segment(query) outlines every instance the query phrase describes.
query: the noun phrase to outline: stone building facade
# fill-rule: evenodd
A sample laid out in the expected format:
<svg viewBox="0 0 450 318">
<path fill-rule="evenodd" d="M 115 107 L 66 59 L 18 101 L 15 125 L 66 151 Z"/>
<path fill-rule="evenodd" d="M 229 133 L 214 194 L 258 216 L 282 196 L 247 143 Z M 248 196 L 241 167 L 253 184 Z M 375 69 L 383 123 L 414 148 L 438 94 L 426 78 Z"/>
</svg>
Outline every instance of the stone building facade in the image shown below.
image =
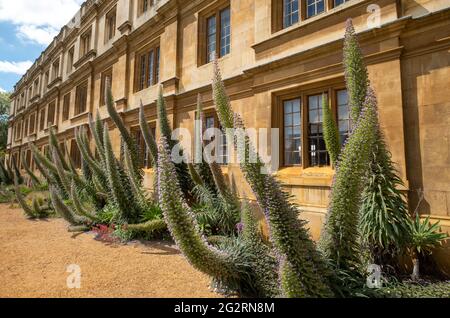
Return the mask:
<svg viewBox="0 0 450 318">
<path fill-rule="evenodd" d="M 49 129 L 54 126 L 61 141 L 65 140 L 70 154 L 75 162 L 81 161 L 74 140 L 74 127 L 86 125 L 89 112 L 108 120 L 103 95 L 106 85 L 110 83 L 118 110 L 139 143 L 143 145 L 138 127 L 138 109 L 140 101 L 144 103 L 148 120 L 156 128 L 156 99 L 159 86 L 163 85 L 172 125 L 193 131 L 197 94 L 202 96 L 211 127 L 218 125 L 211 97 L 212 56 L 217 55 L 234 110 L 241 114 L 247 126 L 257 128 L 280 128 L 280 169 L 275 173 L 305 212 L 301 216 L 309 220 L 313 236 L 317 238 L 325 215 L 334 171 L 324 148 L 320 127 L 320 96 L 326 93 L 339 122 L 342 138 L 348 131 L 347 103 L 342 62 L 343 37 L 346 19 L 352 18 L 364 53 L 372 84 L 378 98 L 381 125 L 409 198 L 410 210 L 416 210 L 419 189 L 425 194 L 418 209 L 422 215 L 430 215 L 433 221 L 440 220 L 443 230 L 450 230 L 450 67 L 450 0 L 190 0 L 88 0 L 15 86 L 11 111 L 8 141 L 9 159 L 34 166 L 28 143 L 32 142 L 45 151 Z M 222 166 L 231 181 L 243 195 L 250 196 L 251 192 L 235 164 Z M 120 153 L 120 137 L 111 123 L 115 152 Z M 441 251 L 442 259 L 450 259 L 448 251 Z M 143 165 L 148 165 L 143 148 Z M 148 181 L 153 172 L 146 169 Z"/>
</svg>

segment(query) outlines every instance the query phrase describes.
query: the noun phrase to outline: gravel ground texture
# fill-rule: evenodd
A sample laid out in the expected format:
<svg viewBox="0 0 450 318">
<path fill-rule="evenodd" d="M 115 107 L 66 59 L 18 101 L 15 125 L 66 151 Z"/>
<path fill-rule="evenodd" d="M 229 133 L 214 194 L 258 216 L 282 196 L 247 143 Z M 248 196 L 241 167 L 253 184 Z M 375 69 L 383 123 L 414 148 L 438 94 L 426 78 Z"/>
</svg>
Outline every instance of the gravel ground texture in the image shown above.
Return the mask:
<svg viewBox="0 0 450 318">
<path fill-rule="evenodd" d="M 134 242 L 126 245 L 105 243 L 95 240 L 93 233 L 74 234 L 68 232 L 66 223 L 60 219 L 32 221 L 25 218 L 21 209 L 13 208 L 8 205 L 0 204 L 0 297 L 25 297 L 38 298 L 55 297 L 70 298 L 93 297 L 122 298 L 132 297 L 147 298 L 188 298 L 219 297 L 209 289 L 210 281 L 208 277 L 193 269 L 174 246 L 160 242 Z M 80 288 L 68 288 L 77 286 L 80 281 Z M 80 275 L 76 272 L 79 267 Z"/>
</svg>

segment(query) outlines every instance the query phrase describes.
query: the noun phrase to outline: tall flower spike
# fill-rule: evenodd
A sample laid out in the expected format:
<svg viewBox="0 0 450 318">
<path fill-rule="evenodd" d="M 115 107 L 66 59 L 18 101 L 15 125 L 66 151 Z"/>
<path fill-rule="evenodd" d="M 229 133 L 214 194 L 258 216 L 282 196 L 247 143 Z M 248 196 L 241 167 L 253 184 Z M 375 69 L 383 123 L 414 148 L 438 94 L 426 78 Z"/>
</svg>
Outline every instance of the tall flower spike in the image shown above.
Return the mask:
<svg viewBox="0 0 450 318">
<path fill-rule="evenodd" d="M 135 140 L 131 136 L 121 117 L 118 113 L 116 109 L 114 100 L 112 94 L 111 89 L 107 89 L 107 94 L 106 104 L 108 113 L 115 124 L 119 130 L 122 137 L 123 141 L 127 146 L 130 151 L 132 167 L 132 172 L 135 176 L 133 177 L 140 182 L 142 182 L 143 175 L 141 170 L 139 166 L 138 148 Z"/>
<path fill-rule="evenodd" d="M 369 85 L 368 73 L 363 60 L 363 55 L 356 36 L 354 27 L 351 19 L 348 19 L 346 25 L 346 31 L 344 41 L 344 60 L 345 76 L 349 100 L 349 105 L 353 122 L 356 123 L 359 117 L 366 98 Z"/>
<path fill-rule="evenodd" d="M 302 297 L 306 295 L 312 297 L 322 297 L 333 296 L 328 284 L 329 275 L 324 262 L 316 249 L 314 244 L 304 223 L 298 220 L 298 208 L 288 201 L 288 195 L 281 190 L 281 186 L 272 176 L 262 174 L 261 169 L 264 165 L 255 151 L 250 139 L 246 135 L 244 149 L 246 158 L 257 158 L 256 163 L 252 163 L 245 159 L 241 165 L 241 169 L 256 196 L 258 203 L 265 213 L 271 230 L 271 239 L 280 255 L 286 258 L 286 262 L 289 262 L 289 268 L 295 271 L 295 275 L 289 275 L 292 279 L 282 286 L 286 288 L 285 293 L 290 297 Z M 222 125 L 225 129 L 232 128 L 245 129 L 242 121 L 238 115 L 234 116 L 231 107 L 220 73 L 217 62 L 215 66 L 213 86 L 213 96 L 217 112 Z M 300 292 L 297 286 L 301 286 L 302 290 Z M 240 151 L 237 146 L 235 142 L 235 148 Z"/>
<path fill-rule="evenodd" d="M 109 134 L 109 130 L 105 123 L 103 140 L 105 151 L 107 174 L 111 196 L 114 202 L 118 208 L 120 221 L 126 223 L 137 223 L 139 211 L 137 207 L 137 202 L 135 202 L 131 192 L 129 193 L 125 190 L 127 185 L 125 180 L 121 178 L 122 175 L 113 151 Z"/>
<path fill-rule="evenodd" d="M 150 151 L 151 156 L 153 165 L 155 165 L 157 161 L 157 157 L 158 151 L 157 146 L 156 139 L 152 132 L 148 123 L 145 116 L 144 105 L 143 107 L 142 99 L 140 102 L 139 121 L 141 130 L 146 144 Z"/>
<path fill-rule="evenodd" d="M 332 261 L 336 268 L 351 271 L 358 267 L 361 263 L 361 249 L 359 243 L 359 212 L 362 192 L 365 184 L 365 178 L 368 173 L 368 167 L 376 141 L 377 133 L 377 102 L 373 91 L 369 90 L 368 95 L 363 110 L 354 130 L 348 140 L 342 152 L 332 188 L 329 209 L 321 243 L 326 256 Z"/>
<path fill-rule="evenodd" d="M 208 245 L 204 239 L 199 234 L 197 230 L 198 227 L 192 213 L 183 198 L 177 178 L 176 179 L 175 167 L 171 160 L 170 149 L 165 137 L 161 137 L 160 142 L 158 160 L 158 170 L 159 200 L 166 222 L 174 240 L 192 265 L 197 269 L 211 276 L 225 277 L 226 276 L 237 277 L 239 272 L 232 260 L 225 254 Z"/>
</svg>

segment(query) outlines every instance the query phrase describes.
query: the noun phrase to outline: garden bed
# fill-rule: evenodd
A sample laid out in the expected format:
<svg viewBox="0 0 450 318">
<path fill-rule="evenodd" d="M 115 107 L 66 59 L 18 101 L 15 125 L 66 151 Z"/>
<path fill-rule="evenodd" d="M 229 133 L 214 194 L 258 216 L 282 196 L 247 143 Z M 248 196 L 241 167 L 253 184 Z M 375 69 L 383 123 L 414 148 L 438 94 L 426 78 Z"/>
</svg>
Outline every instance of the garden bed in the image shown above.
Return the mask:
<svg viewBox="0 0 450 318">
<path fill-rule="evenodd" d="M 7 204 L 0 204 L 0 273 L 0 297 L 164 297 L 218 297 L 209 289 L 210 279 L 192 268 L 173 245 L 162 242 L 134 242 L 127 245 L 109 244 L 94 240 L 94 233 L 76 234 L 67 232 L 67 224 L 61 219 L 30 221 L 25 218 L 21 209 L 12 208 Z M 81 271 L 81 289 L 68 289 L 66 282 L 68 276 L 67 267 L 72 264 L 80 265 Z"/>
</svg>

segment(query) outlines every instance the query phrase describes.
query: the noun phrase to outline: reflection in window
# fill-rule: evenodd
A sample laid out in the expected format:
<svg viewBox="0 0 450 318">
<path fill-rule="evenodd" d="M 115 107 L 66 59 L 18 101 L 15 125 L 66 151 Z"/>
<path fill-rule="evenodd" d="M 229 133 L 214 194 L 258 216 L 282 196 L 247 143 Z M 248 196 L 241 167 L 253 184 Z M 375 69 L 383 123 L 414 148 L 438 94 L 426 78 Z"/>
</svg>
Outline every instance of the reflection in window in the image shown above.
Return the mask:
<svg viewBox="0 0 450 318">
<path fill-rule="evenodd" d="M 348 95 L 346 90 L 341 90 L 337 92 L 337 102 L 338 122 L 340 137 L 341 145 L 343 146 L 348 138 L 352 129 L 352 124 L 348 100 Z"/>
<path fill-rule="evenodd" d="M 324 12 L 325 8 L 325 1 L 323 0 L 307 0 L 307 17 L 311 17 L 323 12 Z"/>
<path fill-rule="evenodd" d="M 231 34 L 230 13 L 230 8 L 227 8 L 220 12 L 221 26 L 221 32 L 220 37 L 221 35 L 220 52 L 220 56 L 224 56 L 230 53 L 231 43 Z"/>
<path fill-rule="evenodd" d="M 308 149 L 309 157 L 309 163 L 311 167 L 318 166 L 325 166 L 330 165 L 330 159 L 326 147 L 323 135 L 323 128 L 322 105 L 322 94 L 318 95 L 310 96 L 308 98 L 308 131 L 309 151 Z"/>
<path fill-rule="evenodd" d="M 302 163 L 301 122 L 301 99 L 293 99 L 295 100 L 285 101 L 283 106 L 284 110 L 284 155 L 285 165 L 301 165 Z"/>
<path fill-rule="evenodd" d="M 348 0 L 334 0 L 334 7 L 336 7 L 342 4 L 345 4 L 343 3 L 350 1 Z"/>
<path fill-rule="evenodd" d="M 207 19 L 207 62 L 211 62 L 215 59 L 216 51 L 216 17 L 214 16 Z"/>
<path fill-rule="evenodd" d="M 299 1 L 297 0 L 284 0 L 283 5 L 283 27 L 286 28 L 298 22 L 299 20 Z"/>
</svg>

